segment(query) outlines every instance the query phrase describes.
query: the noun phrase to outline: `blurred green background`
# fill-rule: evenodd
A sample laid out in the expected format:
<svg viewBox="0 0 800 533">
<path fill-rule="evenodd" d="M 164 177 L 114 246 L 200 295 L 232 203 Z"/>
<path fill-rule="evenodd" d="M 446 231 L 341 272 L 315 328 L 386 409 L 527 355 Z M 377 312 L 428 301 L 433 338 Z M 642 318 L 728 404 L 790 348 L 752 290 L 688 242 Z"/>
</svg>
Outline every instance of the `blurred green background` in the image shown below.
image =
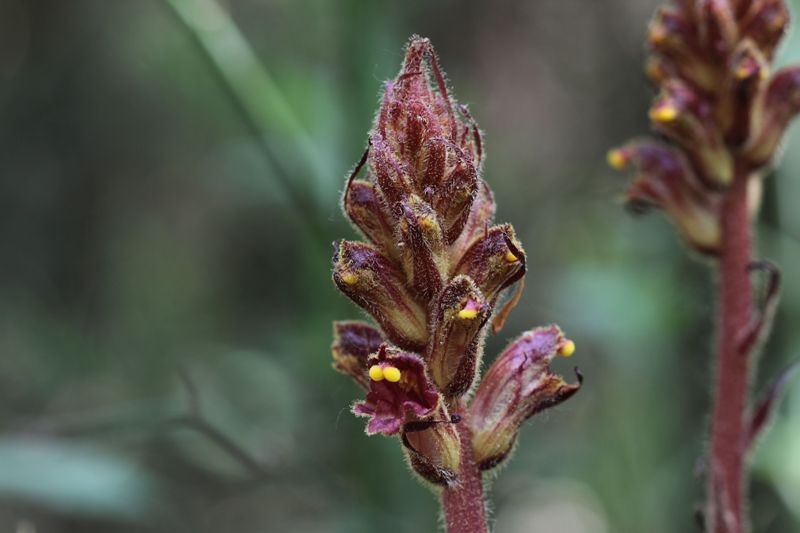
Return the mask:
<svg viewBox="0 0 800 533">
<path fill-rule="evenodd" d="M 329 282 L 331 241 L 354 235 L 337 206 L 346 173 L 362 153 L 383 80 L 396 75 L 409 34 L 430 36 L 460 101 L 468 104 L 487 136 L 486 177 L 495 190 L 499 220 L 513 223 L 531 258 L 525 293 L 502 333 L 487 343 L 490 360 L 510 338 L 535 325 L 557 322 L 579 346 L 575 357 L 555 364 L 566 375 L 578 363 L 587 379 L 578 396 L 526 425 L 515 457 L 492 487 L 496 532 L 689 533 L 703 489 L 694 466 L 706 443 L 714 298 L 708 265 L 687 258 L 672 229 L 660 215 L 632 219 L 617 201 L 626 179 L 604 167 L 607 148 L 647 131 L 646 110 L 653 92 L 641 73 L 644 33 L 656 0 L 423 1 L 237 0 L 0 0 L 0 532 L 413 532 L 437 530 L 437 500 L 407 474 L 396 440 L 366 437 L 347 407 L 361 392 L 330 367 L 331 321 L 361 315 Z M 780 263 L 786 275 L 783 299 L 757 380 L 760 389 L 798 356 L 800 304 L 800 135 L 792 135 L 780 167 L 769 177 L 759 231 L 761 254 Z M 755 532 L 800 532 L 800 380 L 796 380 L 754 457 L 751 493 Z M 780 62 L 800 61 L 800 34 L 793 32 L 781 48 Z"/>
</svg>

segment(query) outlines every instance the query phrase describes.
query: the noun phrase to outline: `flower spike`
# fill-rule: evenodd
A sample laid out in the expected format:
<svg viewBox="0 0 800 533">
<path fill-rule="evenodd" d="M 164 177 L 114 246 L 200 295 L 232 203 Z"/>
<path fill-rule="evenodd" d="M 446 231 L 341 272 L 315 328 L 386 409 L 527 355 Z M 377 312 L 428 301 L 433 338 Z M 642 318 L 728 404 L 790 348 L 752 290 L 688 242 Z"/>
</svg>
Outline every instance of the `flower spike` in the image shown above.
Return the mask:
<svg viewBox="0 0 800 533">
<path fill-rule="evenodd" d="M 475 446 L 488 438 L 484 430 L 496 413 L 510 408 L 504 397 L 486 396 L 496 385 L 483 385 L 518 380 L 519 370 L 511 364 L 495 365 L 480 385 L 480 369 L 487 328 L 497 332 L 520 296 L 527 264 L 526 253 L 509 224 L 494 225 L 495 202 L 490 188 L 480 175 L 484 152 L 482 134 L 468 110 L 453 99 L 429 40 L 412 36 L 399 75 L 385 84 L 384 95 L 364 154 L 349 177 L 342 199 L 344 213 L 369 243 L 340 240 L 334 247 L 332 279 L 337 288 L 373 318 L 379 328 L 358 322 L 335 323 L 334 366 L 367 391 L 365 398 L 352 404 L 352 413 L 367 418 L 366 434 L 398 437 L 409 465 L 420 478 L 440 489 L 447 523 L 451 524 L 464 507 L 453 503 L 467 497 L 475 519 L 486 527 L 478 463 L 486 468 L 485 449 Z M 524 401 L 543 407 L 547 403 L 565 399 L 577 389 L 564 384 L 561 392 L 558 378 L 548 372 L 549 385 Z M 574 343 L 558 341 L 549 357 L 573 355 Z M 519 422 L 533 414 L 534 408 L 519 406 Z M 504 291 L 515 284 L 517 292 L 499 307 Z M 470 406 L 470 393 L 478 387 L 478 393 Z"/>
<path fill-rule="evenodd" d="M 714 402 L 708 464 L 707 503 L 703 513 L 705 530 L 711 533 L 743 533 L 748 530 L 746 473 L 748 440 L 764 425 L 771 403 L 763 404 L 750 424 L 759 429 L 748 428 L 748 413 L 751 409 L 750 388 L 756 353 L 767 333 L 777 300 L 777 270 L 774 265 L 753 259 L 753 222 L 759 210 L 765 170 L 776 161 L 787 128 L 800 111 L 800 66 L 792 66 L 770 73 L 776 49 L 789 24 L 789 12 L 786 0 L 673 0 L 657 10 L 648 30 L 649 56 L 645 73 L 661 89 L 648 114 L 653 128 L 669 141 L 669 145 L 646 141 L 634 142 L 608 153 L 608 164 L 617 171 L 633 166 L 637 171 L 625 194 L 628 204 L 636 213 L 649 206 L 659 207 L 672 221 L 685 242 L 712 259 L 711 264 L 718 269 L 719 305 Z M 770 291 L 762 310 L 753 305 L 753 293 L 749 270 L 755 264 L 771 273 Z"/>
</svg>

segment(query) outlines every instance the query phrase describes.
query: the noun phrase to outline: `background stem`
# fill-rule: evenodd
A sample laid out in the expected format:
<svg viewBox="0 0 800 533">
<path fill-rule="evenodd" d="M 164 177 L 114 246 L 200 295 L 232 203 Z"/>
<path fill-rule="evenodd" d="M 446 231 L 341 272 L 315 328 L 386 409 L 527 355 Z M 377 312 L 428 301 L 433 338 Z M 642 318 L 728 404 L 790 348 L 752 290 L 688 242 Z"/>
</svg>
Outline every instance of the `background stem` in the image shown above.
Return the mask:
<svg viewBox="0 0 800 533">
<path fill-rule="evenodd" d="M 467 414 L 462 406 L 458 413 L 462 416 L 461 422 L 457 424 L 461 445 L 461 453 L 459 477 L 459 483 L 452 487 L 445 488 L 442 493 L 442 508 L 445 519 L 447 533 L 484 533 L 488 532 L 483 494 L 482 475 L 475 462 L 472 447 L 472 435 L 466 418 Z"/>
<path fill-rule="evenodd" d="M 716 533 L 742 533 L 746 528 L 745 505 L 745 477 L 744 464 L 747 429 L 746 425 L 749 391 L 749 354 L 740 350 L 740 339 L 750 323 L 752 311 L 752 290 L 748 267 L 752 259 L 752 231 L 747 208 L 747 192 L 748 172 L 740 168 L 735 180 L 725 197 L 722 214 L 722 247 L 720 259 L 720 292 L 717 367 L 711 434 L 708 516 L 710 523 L 709 531 Z"/>
</svg>

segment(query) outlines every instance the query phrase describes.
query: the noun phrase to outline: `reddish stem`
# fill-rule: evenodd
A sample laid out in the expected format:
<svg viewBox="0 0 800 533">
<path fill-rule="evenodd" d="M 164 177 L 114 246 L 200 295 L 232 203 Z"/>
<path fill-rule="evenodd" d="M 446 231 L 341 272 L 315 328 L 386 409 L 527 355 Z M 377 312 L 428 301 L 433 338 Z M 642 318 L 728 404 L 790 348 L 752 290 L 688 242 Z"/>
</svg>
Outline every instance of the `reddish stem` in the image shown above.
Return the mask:
<svg viewBox="0 0 800 533">
<path fill-rule="evenodd" d="M 463 407 L 458 410 L 463 419 L 457 425 L 461 443 L 460 464 L 457 484 L 443 490 L 441 498 L 447 533 L 488 533 L 484 503 L 482 476 L 475 462 L 472 447 L 472 435 L 466 418 L 467 414 Z"/>
<path fill-rule="evenodd" d="M 747 204 L 747 192 L 748 172 L 740 170 L 726 195 L 722 208 L 722 245 L 719 268 L 720 299 L 716 386 L 714 394 L 714 408 L 712 418 L 709 472 L 709 487 L 708 516 L 712 533 L 743 533 L 746 528 L 745 505 L 745 446 L 747 433 L 746 416 L 749 393 L 749 354 L 741 351 L 741 340 L 752 319 L 752 290 L 748 267 L 752 260 L 752 233 Z"/>
</svg>

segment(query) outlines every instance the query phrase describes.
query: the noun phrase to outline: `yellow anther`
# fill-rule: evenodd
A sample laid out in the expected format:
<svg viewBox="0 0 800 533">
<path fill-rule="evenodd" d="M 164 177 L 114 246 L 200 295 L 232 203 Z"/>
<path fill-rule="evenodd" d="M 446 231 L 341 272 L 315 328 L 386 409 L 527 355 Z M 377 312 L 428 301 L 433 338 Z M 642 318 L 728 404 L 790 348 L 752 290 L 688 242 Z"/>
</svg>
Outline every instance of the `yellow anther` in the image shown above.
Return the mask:
<svg viewBox="0 0 800 533">
<path fill-rule="evenodd" d="M 478 315 L 478 310 L 471 308 L 464 308 L 458 312 L 458 318 L 466 320 L 473 319 Z"/>
<path fill-rule="evenodd" d="M 340 275 L 341 279 L 345 284 L 349 285 L 353 285 L 358 282 L 358 278 L 359 279 L 357 274 L 352 272 L 347 272 Z"/>
<path fill-rule="evenodd" d="M 558 355 L 565 357 L 569 357 L 574 354 L 576 347 L 575 342 L 569 340 L 561 346 L 558 350 Z"/>
<path fill-rule="evenodd" d="M 505 260 L 510 263 L 518 261 L 520 259 L 510 250 L 506 252 L 505 256 Z"/>
<path fill-rule="evenodd" d="M 434 219 L 428 216 L 425 216 L 420 218 L 419 223 L 422 228 L 428 230 L 432 229 L 435 225 L 435 223 Z"/>
<path fill-rule="evenodd" d="M 743 80 L 749 78 L 753 74 L 752 69 L 747 65 L 742 65 L 737 67 L 735 71 L 735 77 L 739 80 Z"/>
<path fill-rule="evenodd" d="M 667 77 L 667 73 L 665 68 L 662 62 L 655 58 L 651 56 L 648 60 L 645 66 L 646 75 L 652 80 L 658 82 L 662 80 Z"/>
<path fill-rule="evenodd" d="M 383 377 L 388 381 L 394 383 L 400 381 L 401 377 L 401 371 L 397 368 L 392 366 L 388 366 L 383 369 Z"/>
<path fill-rule="evenodd" d="M 651 120 L 659 122 L 671 122 L 675 120 L 678 116 L 678 110 L 674 106 L 666 104 L 668 105 L 660 105 L 651 109 L 649 113 Z"/>
<path fill-rule="evenodd" d="M 380 365 L 372 365 L 369 370 L 369 376 L 371 380 L 376 381 L 382 381 L 385 376 L 384 371 Z"/>
<path fill-rule="evenodd" d="M 649 33 L 649 38 L 652 44 L 659 45 L 664 44 L 667 40 L 668 34 L 665 28 L 661 25 L 651 25 Z"/>
<path fill-rule="evenodd" d="M 607 161 L 609 165 L 613 168 L 617 170 L 621 170 L 625 168 L 627 164 L 627 161 L 621 150 L 617 149 L 611 149 L 607 154 Z"/>
<path fill-rule="evenodd" d="M 786 23 L 786 16 L 778 13 L 774 13 L 770 18 L 768 25 L 771 31 L 776 31 L 780 30 L 784 27 Z"/>
</svg>

